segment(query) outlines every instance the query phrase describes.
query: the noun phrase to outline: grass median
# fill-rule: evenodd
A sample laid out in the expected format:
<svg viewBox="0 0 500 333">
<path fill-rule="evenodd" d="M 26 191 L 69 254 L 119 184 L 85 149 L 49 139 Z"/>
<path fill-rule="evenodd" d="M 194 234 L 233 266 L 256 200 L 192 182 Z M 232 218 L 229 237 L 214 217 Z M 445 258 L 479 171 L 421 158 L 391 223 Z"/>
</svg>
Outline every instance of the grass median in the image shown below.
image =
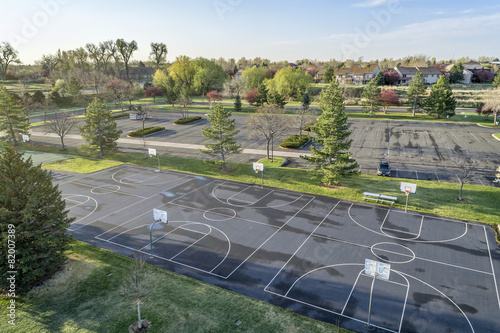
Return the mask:
<svg viewBox="0 0 500 333">
<path fill-rule="evenodd" d="M 5 320 L 0 321 L 0 332 L 127 332 L 130 324 L 138 320 L 133 298 L 124 296 L 123 289 L 131 276 L 132 259 L 79 242 L 74 241 L 68 254 L 68 261 L 63 269 L 41 287 L 35 289 L 27 295 L 16 299 L 16 325 L 12 326 Z M 149 332 L 335 332 L 348 332 L 326 323 L 313 320 L 265 303 L 165 270 L 146 264 L 143 281 L 145 298 L 142 296 L 141 317 L 152 322 L 152 328 Z M 9 300 L 5 298 L 0 298 L 1 313 L 5 313 Z"/>
</svg>

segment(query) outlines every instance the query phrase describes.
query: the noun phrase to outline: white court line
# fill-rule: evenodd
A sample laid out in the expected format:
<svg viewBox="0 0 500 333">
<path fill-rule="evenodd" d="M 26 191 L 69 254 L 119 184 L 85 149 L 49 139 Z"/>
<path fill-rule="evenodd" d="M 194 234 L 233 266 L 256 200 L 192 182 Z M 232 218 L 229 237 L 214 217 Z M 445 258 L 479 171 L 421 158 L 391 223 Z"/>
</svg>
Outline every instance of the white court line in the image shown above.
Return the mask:
<svg viewBox="0 0 500 333">
<path fill-rule="evenodd" d="M 144 201 L 152 198 L 158 195 L 160 195 L 161 192 L 151 195 L 151 196 L 139 201 L 137 201 L 127 206 L 103 216 L 99 219 L 103 219 L 113 214 L 117 213 L 140 203 Z M 141 214 L 130 219 L 94 237 L 96 238 L 105 234 L 111 231 L 132 221 L 137 218 L 142 216 L 146 214 L 150 214 L 152 212 L 148 212 Z M 167 191 L 175 187 L 186 184 L 187 183 L 196 178 L 191 178 L 184 182 L 173 186 L 169 188 L 162 190 L 162 192 Z M 161 206 L 161 207 L 165 206 L 165 204 Z M 185 178 L 180 178 L 183 179 Z"/>
<path fill-rule="evenodd" d="M 438 182 L 440 182 L 440 180 L 438 176 L 437 172 L 435 172 L 436 177 Z"/>
<path fill-rule="evenodd" d="M 252 187 L 252 186 L 249 185 L 247 186 L 241 190 L 242 191 L 237 192 L 228 198 L 227 197 L 226 201 L 229 205 L 229 200 L 233 197 L 243 192 Z"/>
<path fill-rule="evenodd" d="M 180 229 L 191 232 L 201 234 L 205 236 L 208 234 L 206 233 L 205 233 L 185 228 L 182 226 L 189 225 L 192 223 L 187 223 L 187 224 L 176 227 L 172 230 L 166 233 L 160 237 L 152 241 L 153 244 L 169 235 L 174 232 Z M 133 228 L 121 233 L 120 235 L 126 232 L 145 226 L 143 225 Z M 150 245 L 150 243 L 146 245 L 139 249 L 140 251 L 146 248 Z M 172 221 L 169 223 L 177 223 Z M 149 229 L 151 230 L 151 228 L 152 224 L 151 224 Z M 108 239 L 111 240 L 112 238 Z M 144 224 L 147 225 L 149 224 Z"/>
<path fill-rule="evenodd" d="M 277 296 L 302 304 L 309 306 L 313 308 L 317 309 L 343 317 L 347 319 L 355 321 L 363 324 L 367 324 L 367 322 L 359 319 L 341 314 L 332 310 L 331 310 L 315 305 L 296 299 L 290 297 L 286 297 L 282 295 L 271 291 L 265 290 L 264 291 L 266 292 L 273 295 Z M 375 325 L 371 323 L 371 326 L 393 333 L 399 333 L 396 331 L 392 330 L 382 327 Z"/>
<path fill-rule="evenodd" d="M 209 233 L 206 234 L 190 245 L 178 253 L 174 256 L 169 259 L 172 260 L 190 248 L 195 245 L 206 237 L 212 232 L 212 228 L 209 226 L 208 226 L 210 230 Z"/>
<path fill-rule="evenodd" d="M 124 164 L 120 164 L 120 165 L 115 166 L 105 169 L 99 171 L 93 172 L 90 176 L 94 176 L 98 174 L 106 172 L 116 168 L 119 168 L 124 166 Z M 66 184 L 68 183 L 83 179 L 89 177 L 89 175 L 90 174 L 85 174 L 80 177 L 74 177 L 74 179 L 70 179 L 66 181 L 57 184 L 60 185 Z M 69 176 L 72 178 L 73 178 L 73 176 Z M 92 177 L 92 179 L 96 179 L 93 177 Z"/>
<path fill-rule="evenodd" d="M 470 130 L 469 132 L 479 143 L 480 141 Z"/>
<path fill-rule="evenodd" d="M 349 294 L 342 310 L 341 313 L 343 316 L 346 307 L 347 307 L 348 302 L 351 297 L 357 283 L 361 274 L 363 271 L 362 269 L 358 274 L 358 275 Z"/>
<path fill-rule="evenodd" d="M 491 265 L 494 282 L 495 286 L 496 292 L 499 308 L 500 310 L 500 298 L 499 293 L 498 286 L 494 269 L 491 253 L 488 239 L 485 226 L 483 226 L 484 231 L 485 235 L 486 242 Z"/>
<path fill-rule="evenodd" d="M 484 184 L 481 180 L 477 175 L 477 173 L 475 176 L 484 187 Z"/>
<path fill-rule="evenodd" d="M 257 248 L 242 262 L 226 277 L 228 278 L 251 257 L 263 246 L 275 235 L 283 228 L 297 215 L 311 202 L 316 198 L 314 197 L 313 197 L 299 210 L 285 223 L 270 236 Z"/>
<path fill-rule="evenodd" d="M 168 202 L 167 204 L 170 204 L 177 200 L 178 200 L 188 195 L 201 189 L 202 188 L 207 186 L 217 181 L 218 180 L 213 180 L 213 181 L 208 183 L 193 190 L 187 193 L 186 193 L 182 196 L 178 198 L 176 198 Z M 193 179 L 195 179 L 194 177 Z"/>
<path fill-rule="evenodd" d="M 416 238 L 418 238 L 419 234 L 414 233 L 410 232 L 403 231 L 396 229 L 386 227 L 382 228 L 385 230 L 394 231 L 400 233 L 401 233 L 417 236 Z"/>
<path fill-rule="evenodd" d="M 416 175 L 416 179 L 419 180 L 418 173 L 416 169 L 415 171 Z"/>
<path fill-rule="evenodd" d="M 334 206 L 315 228 L 302 243 L 290 257 L 287 261 L 268 284 L 265 288 L 266 289 L 286 266 L 295 256 L 302 247 L 311 237 L 314 233 L 324 221 L 328 218 L 335 208 L 339 205 L 340 201 L 334 205 Z"/>
<path fill-rule="evenodd" d="M 138 195 L 127 193 L 120 190 L 116 191 L 109 191 L 109 193 L 104 193 L 106 194 L 119 193 L 121 194 L 130 196 L 139 198 L 146 199 L 146 197 Z M 75 181 L 71 183 L 77 184 L 83 186 L 95 188 L 97 188 L 100 186 L 96 186 L 84 183 L 78 182 L 79 181 Z"/>
</svg>

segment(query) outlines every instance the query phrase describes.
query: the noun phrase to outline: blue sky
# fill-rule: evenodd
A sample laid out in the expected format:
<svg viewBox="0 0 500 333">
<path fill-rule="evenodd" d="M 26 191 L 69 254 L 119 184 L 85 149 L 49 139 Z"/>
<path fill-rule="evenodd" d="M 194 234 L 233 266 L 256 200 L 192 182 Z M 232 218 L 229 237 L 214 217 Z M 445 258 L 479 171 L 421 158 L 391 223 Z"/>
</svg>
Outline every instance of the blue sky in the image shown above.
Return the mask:
<svg viewBox="0 0 500 333">
<path fill-rule="evenodd" d="M 151 42 L 162 42 L 167 45 L 169 62 L 179 55 L 212 58 L 264 58 L 293 61 L 304 58 L 324 60 L 362 57 L 366 60 L 403 57 L 409 55 L 423 54 L 439 59 L 450 59 L 464 56 L 477 57 L 483 55 L 500 57 L 498 34 L 500 30 L 500 3 L 492 0 L 472 2 L 466 1 L 393 0 L 313 1 L 291 0 L 194 0 L 190 1 L 76 0 L 24 0 L 2 4 L 2 12 L 8 14 L 0 21 L 0 42 L 9 41 L 16 47 L 23 62 L 28 64 L 48 53 L 55 53 L 58 49 L 67 50 L 110 39 L 136 40 L 140 50 L 134 54 L 134 60 L 147 59 Z"/>
</svg>

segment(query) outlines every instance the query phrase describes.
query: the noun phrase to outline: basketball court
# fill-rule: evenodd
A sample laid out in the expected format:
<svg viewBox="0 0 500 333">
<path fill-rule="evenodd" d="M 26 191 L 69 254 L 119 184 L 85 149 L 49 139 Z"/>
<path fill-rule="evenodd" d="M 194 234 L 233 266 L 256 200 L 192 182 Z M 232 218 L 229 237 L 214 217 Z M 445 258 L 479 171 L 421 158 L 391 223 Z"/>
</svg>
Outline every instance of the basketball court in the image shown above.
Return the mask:
<svg viewBox="0 0 500 333">
<path fill-rule="evenodd" d="M 136 252 L 143 253 L 150 263 L 206 282 L 286 308 L 298 313 L 336 324 L 339 317 L 341 327 L 360 332 L 367 332 L 373 329 L 382 332 L 497 332 L 500 325 L 500 300 L 499 293 L 500 251 L 491 228 L 477 223 L 449 219 L 327 197 L 167 171 L 156 172 L 153 168 L 124 165 L 92 174 L 60 178 L 59 185 L 72 216 L 77 217 L 69 229 L 76 239 L 129 256 Z M 365 272 L 365 259 L 391 265 L 387 280 L 375 278 Z M 153 209 L 168 212 L 167 223 L 153 220 Z M 260 182 L 261 174 L 254 174 Z M 369 312 L 371 290 L 372 306 Z M 371 327 L 367 327 L 369 315 Z"/>
</svg>

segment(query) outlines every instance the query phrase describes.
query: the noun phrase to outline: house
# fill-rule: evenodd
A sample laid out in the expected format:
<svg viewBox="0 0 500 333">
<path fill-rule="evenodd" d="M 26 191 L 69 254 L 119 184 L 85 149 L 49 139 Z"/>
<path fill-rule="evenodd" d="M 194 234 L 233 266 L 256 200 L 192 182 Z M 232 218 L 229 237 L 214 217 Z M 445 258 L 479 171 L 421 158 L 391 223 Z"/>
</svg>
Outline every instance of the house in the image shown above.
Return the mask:
<svg viewBox="0 0 500 333">
<path fill-rule="evenodd" d="M 154 76 L 155 70 L 151 67 L 130 67 L 129 70 L 129 78 L 132 80 L 152 80 L 153 74 Z M 126 69 L 120 71 L 120 78 L 123 79 L 127 79 L 126 73 Z"/>
<path fill-rule="evenodd" d="M 323 77 L 326 71 L 325 69 L 321 69 L 314 75 L 314 79 L 315 83 L 323 83 Z"/>
<path fill-rule="evenodd" d="M 358 63 L 353 63 L 350 68 L 346 68 L 334 69 L 334 73 L 339 83 L 346 84 L 367 85 L 375 76 L 379 72 L 379 68 L 378 64 L 370 64 L 368 67 L 364 68 Z"/>
<path fill-rule="evenodd" d="M 469 61 L 470 62 L 462 63 L 463 68 L 473 73 L 476 70 L 482 70 L 482 69 L 486 70 L 490 70 L 489 68 L 477 62 Z M 447 65 L 445 69 L 448 73 L 451 69 L 455 64 L 453 63 L 448 65 Z"/>
<path fill-rule="evenodd" d="M 439 78 L 442 74 L 438 68 L 434 67 L 403 67 L 395 67 L 396 72 L 400 75 L 400 80 L 398 81 L 398 85 L 407 85 L 411 81 L 418 71 L 422 73 L 424 77 L 424 82 L 428 84 L 432 84 L 436 83 Z"/>
<path fill-rule="evenodd" d="M 243 70 L 240 69 L 239 71 L 234 74 L 234 78 L 237 80 L 241 80 L 242 75 L 243 71 Z"/>
</svg>

